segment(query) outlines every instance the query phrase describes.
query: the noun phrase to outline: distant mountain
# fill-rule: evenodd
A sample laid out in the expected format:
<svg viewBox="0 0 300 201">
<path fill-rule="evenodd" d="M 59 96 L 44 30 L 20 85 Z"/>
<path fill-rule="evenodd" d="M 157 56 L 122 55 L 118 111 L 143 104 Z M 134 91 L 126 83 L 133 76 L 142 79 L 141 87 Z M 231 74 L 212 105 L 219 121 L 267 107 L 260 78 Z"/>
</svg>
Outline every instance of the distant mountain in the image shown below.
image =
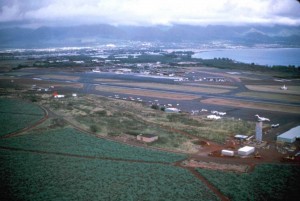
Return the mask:
<svg viewBox="0 0 300 201">
<path fill-rule="evenodd" d="M 209 43 L 215 41 L 225 41 L 233 44 L 251 46 L 257 44 L 277 44 L 285 46 L 291 46 L 300 47 L 300 27 L 278 26 L 269 27 L 267 26 L 195 26 L 185 25 L 163 26 L 144 27 L 136 26 L 114 26 L 102 24 L 100 25 L 90 25 L 67 27 L 42 27 L 37 29 L 19 28 L 12 28 L 0 29 L 0 47 L 21 47 L 25 48 L 34 47 L 59 46 L 90 45 L 100 43 L 104 43 L 108 41 L 125 40 L 151 41 L 162 42 L 172 42 L 180 43 L 184 42 L 193 43 Z"/>
</svg>

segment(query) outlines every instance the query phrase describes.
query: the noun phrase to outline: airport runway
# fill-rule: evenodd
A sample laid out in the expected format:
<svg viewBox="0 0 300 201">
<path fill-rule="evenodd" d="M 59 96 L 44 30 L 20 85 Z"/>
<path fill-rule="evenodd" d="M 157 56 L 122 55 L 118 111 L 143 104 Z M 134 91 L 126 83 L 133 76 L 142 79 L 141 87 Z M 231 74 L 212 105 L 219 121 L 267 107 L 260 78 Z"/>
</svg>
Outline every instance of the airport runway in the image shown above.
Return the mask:
<svg viewBox="0 0 300 201">
<path fill-rule="evenodd" d="M 171 104 L 177 107 L 183 111 L 189 112 L 192 110 L 197 110 L 206 109 L 209 111 L 214 110 L 226 112 L 228 116 L 235 118 L 240 118 L 244 120 L 254 121 L 255 119 L 254 114 L 261 114 L 268 117 L 272 120 L 272 123 L 277 123 L 286 124 L 290 122 L 300 122 L 300 115 L 287 113 L 255 109 L 251 109 L 227 106 L 215 105 L 201 103 L 200 100 L 210 98 L 217 98 L 241 101 L 248 101 L 257 103 L 272 104 L 283 106 L 300 106 L 300 103 L 270 100 L 259 98 L 236 97 L 231 92 L 223 94 L 215 94 L 196 92 L 173 90 L 160 89 L 148 87 L 134 86 L 123 86 L 120 84 L 94 81 L 94 79 L 99 79 L 103 78 L 110 79 L 115 79 L 127 81 L 142 82 L 151 82 L 169 84 L 179 84 L 170 79 L 147 78 L 123 74 L 105 73 L 87 73 L 81 72 L 77 73 L 69 72 L 48 72 L 44 70 L 34 70 L 36 69 L 28 71 L 34 74 L 21 76 L 23 77 L 32 78 L 37 78 L 42 75 L 47 75 L 52 74 L 56 75 L 73 76 L 79 77 L 79 80 L 75 81 L 56 79 L 51 78 L 47 79 L 43 78 L 41 79 L 53 82 L 79 83 L 83 83 L 83 88 L 80 89 L 68 88 L 63 89 L 72 92 L 87 94 L 95 94 L 113 98 L 117 93 L 100 91 L 95 89 L 96 86 L 111 87 L 116 87 L 126 89 L 131 89 L 150 90 L 160 92 L 197 96 L 200 97 L 193 100 L 173 100 L 162 97 L 156 97 L 156 98 L 144 96 L 137 96 L 119 93 L 118 94 L 121 100 L 126 98 L 126 101 L 130 97 L 143 99 L 141 103 L 149 105 L 157 99 L 159 104 L 164 105 Z M 246 88 L 240 83 L 238 83 L 238 89 L 233 90 L 236 92 L 243 92 Z"/>
</svg>

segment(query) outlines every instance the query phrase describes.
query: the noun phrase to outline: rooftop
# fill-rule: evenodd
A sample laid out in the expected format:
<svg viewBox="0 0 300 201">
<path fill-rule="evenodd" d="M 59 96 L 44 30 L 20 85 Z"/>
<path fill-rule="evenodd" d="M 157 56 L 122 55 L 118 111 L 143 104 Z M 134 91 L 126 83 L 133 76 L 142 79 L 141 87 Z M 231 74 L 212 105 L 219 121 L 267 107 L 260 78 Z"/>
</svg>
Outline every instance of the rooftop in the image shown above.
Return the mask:
<svg viewBox="0 0 300 201">
<path fill-rule="evenodd" d="M 289 130 L 278 136 L 278 137 L 285 138 L 291 138 L 300 137 L 300 126 L 296 126 L 298 127 L 295 127 Z"/>
<path fill-rule="evenodd" d="M 247 152 L 254 149 L 254 147 L 249 146 L 245 146 L 241 148 L 237 151 Z"/>
<path fill-rule="evenodd" d="M 248 137 L 249 136 L 245 135 L 238 134 L 233 137 L 237 138 L 242 139 L 247 139 Z"/>
</svg>

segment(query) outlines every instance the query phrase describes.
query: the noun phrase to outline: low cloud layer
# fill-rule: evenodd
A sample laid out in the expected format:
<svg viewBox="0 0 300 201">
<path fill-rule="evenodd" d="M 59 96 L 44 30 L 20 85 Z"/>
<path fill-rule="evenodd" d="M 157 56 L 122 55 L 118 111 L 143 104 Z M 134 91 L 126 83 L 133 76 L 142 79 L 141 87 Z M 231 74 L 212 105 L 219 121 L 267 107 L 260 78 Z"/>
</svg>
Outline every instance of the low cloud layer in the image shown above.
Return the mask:
<svg viewBox="0 0 300 201">
<path fill-rule="evenodd" d="M 232 25 L 255 24 L 272 25 L 276 24 L 289 25 L 300 25 L 300 5 L 298 1 L 294 0 L 253 0 L 249 1 L 239 0 L 161 0 L 62 0 L 0 0 L 0 25 L 11 26 L 36 27 L 43 26 L 58 26 L 90 24 L 134 25 L 141 25 L 145 26 L 158 25 L 186 24 L 195 25 Z"/>
</svg>

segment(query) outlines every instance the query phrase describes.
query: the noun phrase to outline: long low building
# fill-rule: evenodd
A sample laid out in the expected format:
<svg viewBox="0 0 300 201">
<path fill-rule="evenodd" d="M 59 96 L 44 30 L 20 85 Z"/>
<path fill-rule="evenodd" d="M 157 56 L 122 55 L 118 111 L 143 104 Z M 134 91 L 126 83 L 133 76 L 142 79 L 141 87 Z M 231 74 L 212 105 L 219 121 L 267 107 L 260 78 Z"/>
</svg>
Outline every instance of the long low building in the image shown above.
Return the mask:
<svg viewBox="0 0 300 201">
<path fill-rule="evenodd" d="M 277 141 L 279 142 L 283 142 L 292 143 L 297 140 L 296 139 L 296 138 L 300 138 L 300 126 L 296 126 L 298 127 L 295 127 L 278 136 L 277 137 Z"/>
</svg>

